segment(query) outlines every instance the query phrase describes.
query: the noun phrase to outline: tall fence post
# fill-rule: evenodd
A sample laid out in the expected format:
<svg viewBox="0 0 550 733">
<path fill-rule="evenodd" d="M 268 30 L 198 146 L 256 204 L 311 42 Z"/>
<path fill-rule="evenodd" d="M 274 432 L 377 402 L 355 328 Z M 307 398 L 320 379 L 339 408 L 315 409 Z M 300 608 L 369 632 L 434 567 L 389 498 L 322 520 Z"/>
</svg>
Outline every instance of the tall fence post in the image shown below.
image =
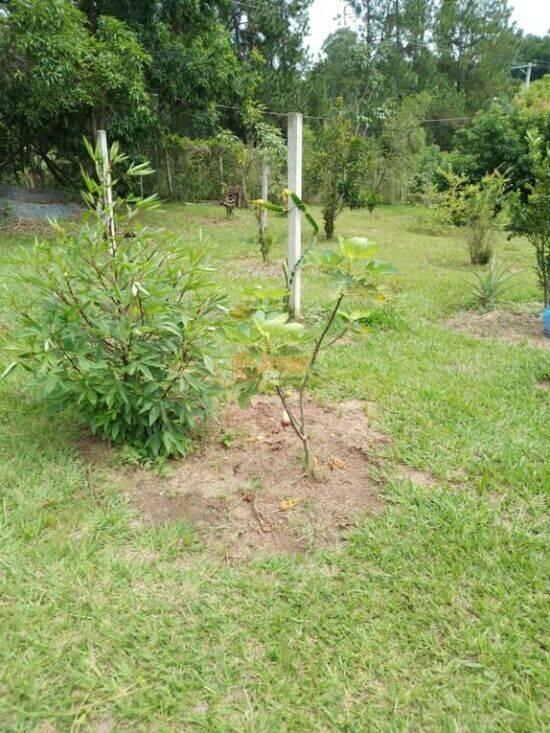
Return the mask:
<svg viewBox="0 0 550 733">
<path fill-rule="evenodd" d="M 527 65 L 526 74 L 525 84 L 524 85 L 525 89 L 529 89 L 530 87 L 531 77 L 533 64 L 530 61 Z"/>
<path fill-rule="evenodd" d="M 165 166 L 166 170 L 169 198 L 172 199 L 173 197 L 173 183 L 172 174 L 169 156 L 167 149 L 165 152 Z"/>
<path fill-rule="evenodd" d="M 289 203 L 288 226 L 288 244 L 287 257 L 288 269 L 291 279 L 290 297 L 289 302 L 291 315 L 295 319 L 300 318 L 301 300 L 301 276 L 300 269 L 295 269 L 301 255 L 301 213 L 290 199 Z M 301 113 L 291 113 L 288 117 L 288 189 L 301 198 L 302 194 L 302 139 L 303 117 Z"/>
<path fill-rule="evenodd" d="M 261 197 L 263 201 L 267 201 L 269 196 L 269 175 L 270 169 L 268 163 L 264 161 L 262 165 L 262 176 Z M 260 222 L 261 234 L 264 235 L 267 229 L 267 224 L 268 214 L 267 209 L 263 208 L 261 210 L 261 217 Z"/>
<path fill-rule="evenodd" d="M 111 168 L 106 131 L 98 128 L 97 133 L 97 145 L 101 157 L 102 167 L 102 183 L 104 191 L 105 224 L 110 243 L 110 251 L 112 256 L 116 255 L 116 236 L 114 216 L 112 187 Z"/>
</svg>

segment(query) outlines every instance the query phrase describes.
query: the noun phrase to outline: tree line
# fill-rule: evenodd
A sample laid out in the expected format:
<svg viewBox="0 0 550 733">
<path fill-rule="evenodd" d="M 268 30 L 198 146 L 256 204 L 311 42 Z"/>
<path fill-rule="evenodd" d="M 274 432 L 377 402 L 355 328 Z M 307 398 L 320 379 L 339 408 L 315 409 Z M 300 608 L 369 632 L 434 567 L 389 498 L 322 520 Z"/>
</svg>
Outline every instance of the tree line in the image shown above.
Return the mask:
<svg viewBox="0 0 550 733">
<path fill-rule="evenodd" d="M 104 127 L 132 157 L 161 161 L 176 139 L 180 149 L 197 141 L 218 141 L 224 135 L 250 149 L 256 147 L 267 123 L 284 132 L 284 112 L 301 111 L 307 115 L 306 140 L 313 150 L 335 118 L 344 118 L 356 137 L 368 140 L 370 189 L 383 188 L 383 196 L 399 199 L 410 194 L 416 177 L 424 175 L 431 155 L 460 150 L 471 174 L 480 175 L 487 152 L 471 153 L 478 140 L 468 136 L 475 124 L 494 149 L 488 130 L 504 127 L 517 111 L 513 100 L 522 84 L 523 63 L 535 62 L 530 75 L 534 83 L 550 70 L 550 36 L 525 36 L 512 24 L 507 0 L 350 0 L 349 7 L 354 16 L 354 28 L 339 28 L 326 39 L 321 57 L 313 60 L 306 47 L 311 0 L 146 0 L 130 3 L 125 0 L 3 0 L 0 4 L 0 176 L 33 182 L 48 177 L 67 187 L 75 185 L 84 155 L 82 140 Z M 314 193 L 316 176 L 306 177 L 306 184 Z M 510 159 L 518 150 L 509 151 L 504 129 L 504 144 Z M 480 125 L 479 112 L 493 117 Z M 242 154 L 233 168 L 243 167 Z"/>
</svg>

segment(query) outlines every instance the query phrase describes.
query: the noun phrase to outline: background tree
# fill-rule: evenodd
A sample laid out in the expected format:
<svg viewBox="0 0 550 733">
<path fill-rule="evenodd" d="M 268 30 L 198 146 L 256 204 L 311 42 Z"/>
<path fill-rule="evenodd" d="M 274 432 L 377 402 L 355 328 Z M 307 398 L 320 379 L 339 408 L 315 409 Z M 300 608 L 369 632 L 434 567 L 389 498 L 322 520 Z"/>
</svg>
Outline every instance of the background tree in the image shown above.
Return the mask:
<svg viewBox="0 0 550 733">
<path fill-rule="evenodd" d="M 303 44 L 308 32 L 309 12 L 312 0 L 274 0 L 243 3 L 232 0 L 221 0 L 217 3 L 221 20 L 230 33 L 232 46 L 240 63 L 258 76 L 257 99 L 271 109 L 284 112 L 300 108 L 302 85 L 301 78 L 308 58 Z"/>
<path fill-rule="evenodd" d="M 472 181 L 479 180 L 486 174 L 498 168 L 507 174 L 509 188 L 521 191 L 524 198 L 527 184 L 533 183 L 532 159 L 529 148 L 527 133 L 530 129 L 538 128 L 542 140 L 550 141 L 550 76 L 532 84 L 528 92 L 520 92 L 512 101 L 506 110 L 503 105 L 495 104 L 488 111 L 479 113 L 470 125 L 457 133 L 455 141 L 455 151 L 451 157 L 452 166 L 457 172 L 467 175 Z"/>
<path fill-rule="evenodd" d="M 550 308 L 550 147 L 535 131 L 531 131 L 527 137 L 534 176 L 534 182 L 528 186 L 528 192 L 526 200 L 522 201 L 518 193 L 512 198 L 511 207 L 511 218 L 510 229 L 514 235 L 524 235 L 535 249 L 536 257 L 536 272 L 543 292 L 544 308 Z"/>
<path fill-rule="evenodd" d="M 518 36 L 510 21 L 511 11 L 506 0 L 442 0 L 435 24 L 435 37 L 439 59 L 438 64 L 439 68 L 454 84 L 458 92 L 464 96 L 465 112 L 470 113 L 479 109 L 481 102 L 492 99 L 510 88 L 509 68 L 512 63 L 518 43 Z"/>
<path fill-rule="evenodd" d="M 326 124 L 318 139 L 318 148 L 315 160 L 314 172 L 321 202 L 325 233 L 329 240 L 334 234 L 336 218 L 345 206 L 353 208 L 366 204 L 367 193 L 366 189 L 367 181 L 368 153 L 364 139 L 354 134 L 352 122 L 345 116 L 343 109 L 343 101 L 338 98 L 336 111 Z"/>
<path fill-rule="evenodd" d="M 510 68 L 520 38 L 510 21 L 510 11 L 506 0 L 373 0 L 350 0 L 350 4 L 357 14 L 360 34 L 369 48 L 371 60 L 382 79 L 387 101 L 395 100 L 399 103 L 404 97 L 422 92 L 431 94 L 429 117 L 445 120 L 468 115 L 490 104 L 495 96 L 508 96 L 513 85 L 510 76 Z M 431 140 L 448 148 L 452 142 L 452 133 L 457 125 L 452 119 L 447 123 L 432 126 L 430 133 Z"/>
<path fill-rule="evenodd" d="M 533 34 L 528 34 L 522 37 L 517 47 L 515 61 L 516 64 L 524 64 L 530 62 L 535 62 L 531 72 L 531 81 L 535 81 L 542 78 L 546 74 L 550 73 L 550 33 L 547 33 L 543 36 L 537 36 Z M 522 82 L 525 78 L 519 70 L 514 70 L 514 76 Z"/>
<path fill-rule="evenodd" d="M 9 169 L 16 174 L 32 164 L 34 156 L 45 162 L 53 176 L 64 184 L 70 182 L 70 174 L 81 155 L 83 132 L 92 134 L 98 125 L 108 125 L 117 138 L 134 142 L 145 134 L 151 122 L 150 103 L 145 81 L 145 71 L 149 58 L 131 31 L 117 19 L 104 17 L 97 20 L 95 35 L 91 34 L 84 15 L 67 0 L 14 0 L 0 20 L 0 57 L 5 61 L 0 68 L 0 123 L 5 133 L 1 151 L 0 169 Z M 68 160 L 73 162 L 68 171 L 62 163 Z"/>
<path fill-rule="evenodd" d="M 323 46 L 323 58 L 314 65 L 308 78 L 308 83 L 306 89 L 308 110 L 312 115 L 323 116 L 338 96 L 343 98 L 345 111 L 355 122 L 355 131 L 365 133 L 372 129 L 383 114 L 382 106 L 386 97 L 382 77 L 376 66 L 372 57 L 370 47 L 351 29 L 344 28 L 336 31 L 327 38 Z"/>
</svg>

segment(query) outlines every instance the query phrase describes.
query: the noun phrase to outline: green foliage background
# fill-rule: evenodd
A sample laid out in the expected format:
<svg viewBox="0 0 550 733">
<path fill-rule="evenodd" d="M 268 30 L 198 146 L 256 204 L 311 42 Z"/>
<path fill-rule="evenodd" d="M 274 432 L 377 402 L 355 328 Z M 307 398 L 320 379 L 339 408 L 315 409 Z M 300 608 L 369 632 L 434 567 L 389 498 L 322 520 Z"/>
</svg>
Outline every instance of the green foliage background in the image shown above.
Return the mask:
<svg viewBox="0 0 550 733">
<path fill-rule="evenodd" d="M 349 11 L 356 17 L 356 30 L 341 27 L 328 36 L 319 59 L 312 58 L 306 47 L 311 0 L 201 0 L 167 0 L 130 3 L 118 0 L 11 0 L 2 3 L 0 18 L 0 176 L 10 182 L 78 187 L 78 166 L 85 161 L 80 140 L 102 126 L 135 160 L 151 159 L 160 174 L 150 185 L 169 197 L 199 200 L 219 198 L 222 175 L 214 175 L 213 155 L 200 155 L 203 141 L 219 141 L 219 134 L 234 136 L 248 149 L 257 145 L 256 131 L 259 121 L 286 135 L 286 112 L 299 111 L 306 113 L 305 192 L 316 197 L 316 159 L 334 115 L 336 100 L 342 98 L 341 114 L 348 120 L 351 132 L 368 146 L 370 166 L 363 173 L 362 189 L 373 190 L 383 201 L 408 202 L 434 154 L 452 154 L 450 166 L 474 182 L 495 169 L 512 169 L 511 184 L 524 192 L 532 180 L 525 133 L 534 126 L 547 141 L 549 133 L 548 84 L 543 77 L 550 68 L 550 36 L 523 36 L 511 22 L 507 0 L 395 0 L 349 0 Z M 257 185 L 258 167 L 232 163 L 235 151 L 225 147 L 226 184 L 243 183 L 252 189 Z M 521 64 L 534 60 L 531 91 L 517 98 L 522 79 Z M 166 156 L 183 185 L 166 185 Z"/>
</svg>

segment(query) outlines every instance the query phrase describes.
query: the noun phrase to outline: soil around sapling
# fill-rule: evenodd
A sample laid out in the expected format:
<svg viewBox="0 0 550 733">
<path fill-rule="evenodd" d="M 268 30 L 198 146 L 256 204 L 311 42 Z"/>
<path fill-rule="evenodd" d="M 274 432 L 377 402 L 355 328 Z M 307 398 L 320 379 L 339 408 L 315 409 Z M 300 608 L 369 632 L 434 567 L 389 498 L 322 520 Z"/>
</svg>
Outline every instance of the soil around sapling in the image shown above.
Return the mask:
<svg viewBox="0 0 550 733">
<path fill-rule="evenodd" d="M 499 309 L 483 313 L 472 311 L 466 311 L 458 314 L 446 320 L 445 324 L 452 329 L 480 339 L 490 339 L 501 340 L 515 344 L 524 343 L 544 349 L 550 348 L 550 339 L 544 336 L 542 330 L 541 312 L 542 308 L 535 310 L 530 308 L 516 311 Z"/>
<path fill-rule="evenodd" d="M 281 425 L 282 410 L 278 397 L 261 395 L 255 398 L 247 409 L 230 406 L 219 430 L 212 434 L 196 453 L 173 464 L 171 478 L 161 480 L 150 472 L 137 477 L 126 495 L 144 523 L 159 523 L 186 520 L 194 524 L 206 546 L 232 560 L 275 553 L 300 553 L 339 542 L 361 517 L 380 511 L 383 505 L 379 486 L 373 476 L 377 456 L 390 442 L 389 438 L 370 426 L 360 401 L 354 400 L 331 406 L 322 406 L 309 399 L 306 404 L 312 448 L 317 461 L 319 478 L 315 479 L 304 471 L 302 445 L 292 429 Z"/>
<path fill-rule="evenodd" d="M 128 502 L 136 512 L 136 526 L 163 525 L 185 520 L 194 526 L 206 551 L 230 562 L 275 554 L 303 554 L 315 549 L 340 543 L 358 522 L 381 511 L 384 505 L 380 477 L 386 467 L 386 454 L 392 443 L 391 438 L 374 427 L 370 404 L 354 400 L 332 405 L 320 405 L 310 398 L 305 402 L 312 450 L 316 460 L 318 478 L 311 477 L 304 469 L 302 445 L 292 428 L 281 425 L 282 409 L 278 396 L 262 395 L 254 398 L 247 409 L 232 404 L 197 450 L 184 459 L 170 462 L 169 476 L 163 479 L 153 471 L 136 468 L 119 469 L 118 482 Z M 423 488 L 430 488 L 437 482 L 431 474 L 400 464 L 393 464 L 393 472 L 398 479 L 411 482 Z M 106 444 L 94 440 L 80 443 L 80 453 L 94 463 L 105 463 Z"/>
</svg>

